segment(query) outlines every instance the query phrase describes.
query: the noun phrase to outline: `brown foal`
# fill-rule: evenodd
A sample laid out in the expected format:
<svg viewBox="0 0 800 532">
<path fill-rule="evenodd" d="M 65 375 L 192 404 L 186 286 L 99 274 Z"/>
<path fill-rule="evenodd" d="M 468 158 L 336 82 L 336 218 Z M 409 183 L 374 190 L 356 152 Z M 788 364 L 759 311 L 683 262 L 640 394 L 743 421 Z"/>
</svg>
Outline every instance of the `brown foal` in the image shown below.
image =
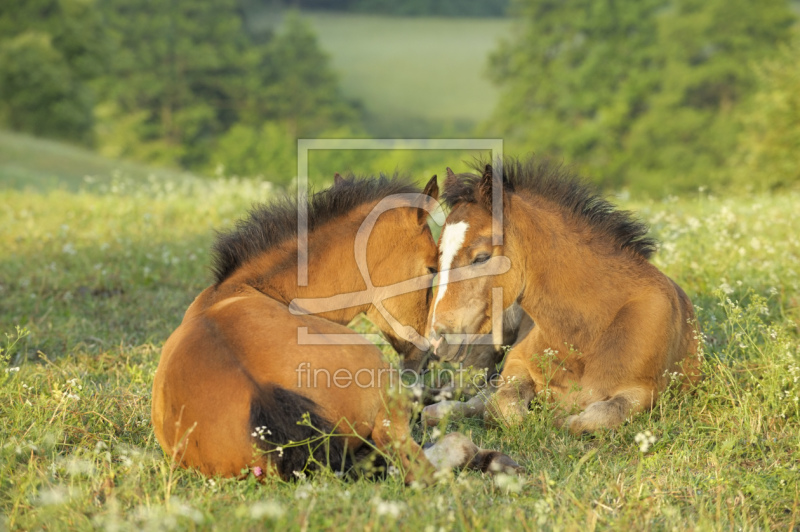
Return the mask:
<svg viewBox="0 0 800 532">
<path fill-rule="evenodd" d="M 655 249 L 655 242 L 647 236 L 647 227 L 613 206 L 562 167 L 531 161 L 506 160 L 501 174 L 490 165 L 478 166 L 483 175 L 448 173 L 443 197 L 451 209 L 439 241 L 440 276 L 449 271 L 448 279 L 439 286 L 430 316 L 432 342 L 441 356 L 463 349 L 464 333 L 490 333 L 492 289 L 502 288 L 503 309 L 518 303 L 536 325 L 508 354 L 497 393 L 486 405 L 485 418 L 491 422 L 518 423 L 537 394 L 557 401 L 565 415 L 564 424 L 575 434 L 616 426 L 635 413 L 651 408 L 672 379 L 681 379 L 685 388 L 700 379 L 697 326 L 691 302 L 680 287 L 647 261 Z M 503 246 L 492 246 L 492 187 L 502 190 Z M 503 255 L 512 261 L 509 271 L 499 275 L 481 275 L 491 258 Z"/>
</svg>

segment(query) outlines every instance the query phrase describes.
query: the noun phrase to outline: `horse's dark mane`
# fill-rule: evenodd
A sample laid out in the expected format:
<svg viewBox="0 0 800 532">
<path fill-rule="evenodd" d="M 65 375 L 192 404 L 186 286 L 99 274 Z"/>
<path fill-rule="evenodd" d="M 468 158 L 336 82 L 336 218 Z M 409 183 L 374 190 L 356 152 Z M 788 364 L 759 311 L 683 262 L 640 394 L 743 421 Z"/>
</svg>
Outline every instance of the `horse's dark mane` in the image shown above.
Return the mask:
<svg viewBox="0 0 800 532">
<path fill-rule="evenodd" d="M 584 221 L 596 231 L 613 239 L 621 249 L 627 249 L 646 259 L 650 258 L 657 248 L 657 240 L 647 236 L 649 229 L 646 224 L 636 219 L 631 212 L 618 210 L 615 205 L 602 197 L 595 187 L 589 184 L 562 164 L 540 159 L 529 158 L 523 161 L 513 158 L 506 158 L 503 163 L 503 185 L 507 191 L 527 191 L 561 207 L 569 214 Z M 478 175 L 468 173 L 455 175 L 456 179 L 448 179 L 442 198 L 450 208 L 459 203 L 480 203 L 483 199 L 480 184 L 482 177 Z M 480 173 L 483 173 L 487 160 L 476 160 L 471 166 Z M 499 183 L 499 176 L 495 176 L 495 182 Z"/>
<path fill-rule="evenodd" d="M 237 222 L 235 228 L 227 232 L 219 232 L 212 248 L 212 268 L 216 284 L 220 284 L 248 260 L 296 235 L 298 215 L 297 199 L 285 194 L 265 204 L 254 205 L 247 217 Z M 312 194 L 307 207 L 309 233 L 321 225 L 366 203 L 380 200 L 392 194 L 421 192 L 409 179 L 394 174 L 391 178 L 382 174 L 377 177 L 357 177 L 350 175 L 340 180 L 331 188 Z"/>
</svg>

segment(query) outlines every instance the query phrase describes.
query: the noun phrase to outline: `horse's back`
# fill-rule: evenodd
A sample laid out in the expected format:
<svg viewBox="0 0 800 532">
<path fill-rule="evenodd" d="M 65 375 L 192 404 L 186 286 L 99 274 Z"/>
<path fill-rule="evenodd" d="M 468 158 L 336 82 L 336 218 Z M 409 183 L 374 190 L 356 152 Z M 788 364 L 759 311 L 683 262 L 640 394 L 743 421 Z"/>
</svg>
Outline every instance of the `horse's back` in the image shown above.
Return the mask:
<svg viewBox="0 0 800 532">
<path fill-rule="evenodd" d="M 698 353 L 699 330 L 692 302 L 683 289 L 673 280 L 654 266 L 648 263 L 650 274 L 650 285 L 657 290 L 653 294 L 660 294 L 664 302 L 664 307 L 670 309 L 669 319 L 664 321 L 663 327 L 667 337 L 667 341 L 665 347 L 665 369 L 671 376 L 676 373 L 684 375 L 684 383 L 696 382 L 700 377 Z"/>
<path fill-rule="evenodd" d="M 680 373 L 685 376 L 685 385 L 694 384 L 702 378 L 700 367 L 702 362 L 699 347 L 701 333 L 691 300 L 682 288 L 674 280 L 669 279 L 675 291 L 678 301 L 679 309 L 680 331 L 678 341 L 678 346 L 673 355 L 674 364 L 680 368 Z"/>
<path fill-rule="evenodd" d="M 225 297 L 216 297 L 208 289 L 198 297 L 186 313 L 184 320 L 164 345 L 153 387 L 153 422 L 157 438 L 167 453 L 180 448 L 186 462 L 210 474 L 236 475 L 243 466 L 252 463 L 253 447 L 253 405 L 264 404 L 263 396 L 277 389 L 302 396 L 312 402 L 318 414 L 334 424 L 343 418 L 356 427 L 359 438 L 368 436 L 381 402 L 380 386 L 358 387 L 358 400 L 354 400 L 352 380 L 347 382 L 345 377 L 354 375 L 365 367 L 376 373 L 389 367 L 373 345 L 329 345 L 300 342 L 301 335 L 306 333 L 324 335 L 353 333 L 346 327 L 311 316 L 293 316 L 286 306 L 252 289 L 240 290 Z M 185 438 L 187 445 L 179 446 Z"/>
</svg>

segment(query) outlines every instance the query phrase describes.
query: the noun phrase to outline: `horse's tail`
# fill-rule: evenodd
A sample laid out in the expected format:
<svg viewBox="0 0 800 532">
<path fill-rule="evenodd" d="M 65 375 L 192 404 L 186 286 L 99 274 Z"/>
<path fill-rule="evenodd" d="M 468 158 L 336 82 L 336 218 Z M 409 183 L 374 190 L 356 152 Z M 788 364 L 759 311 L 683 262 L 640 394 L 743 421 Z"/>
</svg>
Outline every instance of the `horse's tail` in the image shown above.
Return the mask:
<svg viewBox="0 0 800 532">
<path fill-rule="evenodd" d="M 342 471 L 345 467 L 345 439 L 331 434 L 335 431 L 332 423 L 321 415 L 319 405 L 307 397 L 274 385 L 258 385 L 251 403 L 250 420 L 251 435 L 258 448 L 267 453 L 267 458 L 276 468 L 281 477 L 287 480 L 304 471 L 316 469 L 319 464 L 330 466 L 334 471 Z"/>
</svg>

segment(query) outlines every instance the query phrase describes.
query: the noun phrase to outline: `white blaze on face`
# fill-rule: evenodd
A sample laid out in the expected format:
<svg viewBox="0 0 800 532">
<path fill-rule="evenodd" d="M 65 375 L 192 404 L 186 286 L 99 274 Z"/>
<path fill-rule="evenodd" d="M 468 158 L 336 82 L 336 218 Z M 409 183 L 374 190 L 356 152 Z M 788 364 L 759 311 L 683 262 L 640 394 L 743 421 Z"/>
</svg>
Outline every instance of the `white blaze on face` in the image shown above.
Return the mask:
<svg viewBox="0 0 800 532">
<path fill-rule="evenodd" d="M 439 274 L 439 281 L 436 300 L 435 299 L 433 314 L 431 324 L 435 323 L 436 308 L 438 304 L 443 298 L 447 290 L 450 270 L 454 259 L 464 242 L 465 237 L 469 224 L 463 221 L 452 224 L 447 224 L 443 229 L 441 240 L 441 250 Z"/>
</svg>

